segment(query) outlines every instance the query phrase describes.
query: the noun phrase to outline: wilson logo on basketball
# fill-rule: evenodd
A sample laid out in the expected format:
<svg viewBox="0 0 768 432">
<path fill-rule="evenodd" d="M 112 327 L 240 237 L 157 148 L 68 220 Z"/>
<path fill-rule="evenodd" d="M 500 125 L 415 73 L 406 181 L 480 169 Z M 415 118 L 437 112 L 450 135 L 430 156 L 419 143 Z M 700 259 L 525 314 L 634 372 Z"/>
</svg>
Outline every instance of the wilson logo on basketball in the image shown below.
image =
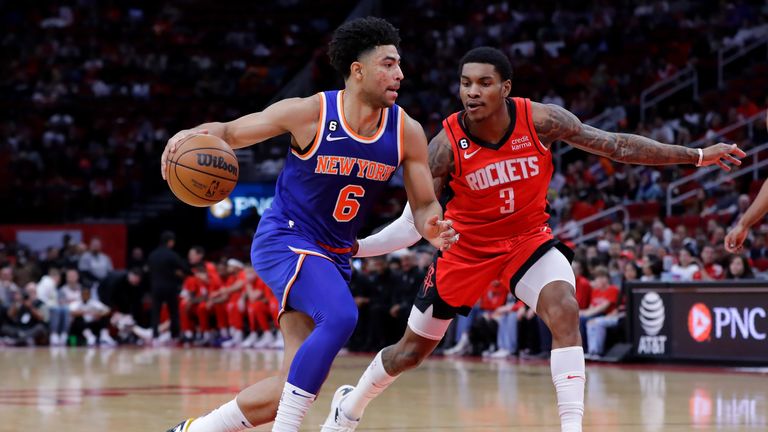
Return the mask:
<svg viewBox="0 0 768 432">
<path fill-rule="evenodd" d="M 220 169 L 227 172 L 237 175 L 238 169 L 235 165 L 226 162 L 224 157 L 203 153 L 197 153 L 197 163 L 199 166 L 206 167 L 212 166 L 214 168 Z"/>
<path fill-rule="evenodd" d="M 709 309 L 704 303 L 696 303 L 691 308 L 688 315 L 688 330 L 692 338 L 698 342 L 703 342 L 708 340 L 710 336 L 712 328 L 712 317 Z"/>
</svg>

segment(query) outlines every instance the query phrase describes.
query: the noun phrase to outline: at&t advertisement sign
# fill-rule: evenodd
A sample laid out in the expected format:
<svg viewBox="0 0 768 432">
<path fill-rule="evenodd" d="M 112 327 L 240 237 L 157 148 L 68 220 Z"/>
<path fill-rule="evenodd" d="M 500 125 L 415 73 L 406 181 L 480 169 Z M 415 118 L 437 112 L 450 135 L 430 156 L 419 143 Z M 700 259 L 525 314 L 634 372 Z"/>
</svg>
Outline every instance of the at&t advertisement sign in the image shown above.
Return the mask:
<svg viewBox="0 0 768 432">
<path fill-rule="evenodd" d="M 666 348 L 667 336 L 665 331 L 666 310 L 663 298 L 656 291 L 649 291 L 642 295 L 639 305 L 637 317 L 639 321 L 639 326 L 642 331 L 637 342 L 636 354 L 641 355 L 663 356 L 666 352 Z"/>
</svg>

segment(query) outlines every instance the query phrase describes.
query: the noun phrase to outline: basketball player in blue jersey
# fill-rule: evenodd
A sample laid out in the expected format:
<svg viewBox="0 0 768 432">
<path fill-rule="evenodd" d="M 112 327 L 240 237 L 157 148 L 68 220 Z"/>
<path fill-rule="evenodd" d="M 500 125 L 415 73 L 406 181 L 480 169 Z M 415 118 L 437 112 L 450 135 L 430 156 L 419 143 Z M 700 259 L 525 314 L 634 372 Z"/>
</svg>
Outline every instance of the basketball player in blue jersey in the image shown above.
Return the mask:
<svg viewBox="0 0 768 432">
<path fill-rule="evenodd" d="M 208 133 L 220 137 L 233 148 L 242 148 L 285 133 L 291 134 L 292 142 L 284 169 L 279 177 L 272 208 L 264 214 L 254 238 L 251 255 L 253 267 L 282 303 L 279 321 L 285 342 L 284 365 L 278 375 L 261 381 L 245 389 L 234 399 L 202 417 L 186 420 L 173 428 L 171 432 L 236 432 L 275 420 L 273 432 L 297 431 L 328 373 L 334 358 L 347 341 L 357 322 L 357 308 L 348 287 L 352 246 L 364 218 L 398 166 L 403 165 L 406 190 L 419 232 L 437 248 L 446 249 L 457 237 L 449 221 L 443 221 L 441 207 L 436 199 L 427 162 L 427 142 L 422 127 L 395 104 L 403 74 L 400 65 L 398 30 L 386 21 L 370 17 L 345 23 L 335 31 L 328 50 L 332 64 L 345 77 L 345 90 L 320 93 L 312 97 L 289 99 L 275 103 L 264 110 L 227 123 L 209 123 L 178 133 L 169 140 L 161 160 L 163 177 L 168 169 L 166 161 L 180 141 L 191 134 Z"/>
</svg>

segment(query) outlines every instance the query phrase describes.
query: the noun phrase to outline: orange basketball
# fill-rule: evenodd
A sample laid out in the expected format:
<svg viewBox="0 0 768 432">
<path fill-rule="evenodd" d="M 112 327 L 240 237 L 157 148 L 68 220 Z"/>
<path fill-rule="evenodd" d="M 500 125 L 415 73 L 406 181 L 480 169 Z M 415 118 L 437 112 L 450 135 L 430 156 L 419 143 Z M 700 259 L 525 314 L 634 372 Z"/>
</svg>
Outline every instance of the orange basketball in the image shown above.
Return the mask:
<svg viewBox="0 0 768 432">
<path fill-rule="evenodd" d="M 226 198 L 234 188 L 238 179 L 239 166 L 236 156 L 229 145 L 219 138 L 215 136 L 204 134 L 198 134 L 188 137 L 179 143 L 175 153 L 167 160 L 170 166 L 167 176 L 167 183 L 176 197 L 187 204 L 198 207 L 205 207 L 210 206 Z"/>
</svg>

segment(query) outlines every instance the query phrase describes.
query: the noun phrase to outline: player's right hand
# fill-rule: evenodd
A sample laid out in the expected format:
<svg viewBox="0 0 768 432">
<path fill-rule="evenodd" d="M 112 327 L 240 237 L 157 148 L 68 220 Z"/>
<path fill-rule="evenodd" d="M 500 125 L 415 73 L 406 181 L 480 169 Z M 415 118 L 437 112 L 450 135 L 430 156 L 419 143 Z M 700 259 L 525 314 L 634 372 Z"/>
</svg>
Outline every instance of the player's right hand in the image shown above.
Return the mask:
<svg viewBox="0 0 768 432">
<path fill-rule="evenodd" d="M 700 166 L 704 167 L 717 164 L 722 169 L 726 171 L 731 171 L 731 165 L 736 166 L 740 166 L 741 162 L 740 158 L 747 156 L 745 152 L 738 148 L 737 144 L 733 144 L 717 143 L 719 144 L 712 145 L 703 149 L 703 155 L 702 162 Z"/>
<path fill-rule="evenodd" d="M 724 240 L 724 245 L 726 250 L 730 253 L 739 253 L 741 250 L 744 242 L 748 233 L 748 229 L 737 223 L 727 234 Z"/>
<path fill-rule="evenodd" d="M 167 180 L 167 174 L 169 169 L 168 160 L 177 148 L 179 143 L 191 135 L 202 134 L 206 134 L 209 132 L 204 129 L 187 129 L 178 132 L 169 139 L 161 156 L 161 175 L 164 180 Z"/>
</svg>

